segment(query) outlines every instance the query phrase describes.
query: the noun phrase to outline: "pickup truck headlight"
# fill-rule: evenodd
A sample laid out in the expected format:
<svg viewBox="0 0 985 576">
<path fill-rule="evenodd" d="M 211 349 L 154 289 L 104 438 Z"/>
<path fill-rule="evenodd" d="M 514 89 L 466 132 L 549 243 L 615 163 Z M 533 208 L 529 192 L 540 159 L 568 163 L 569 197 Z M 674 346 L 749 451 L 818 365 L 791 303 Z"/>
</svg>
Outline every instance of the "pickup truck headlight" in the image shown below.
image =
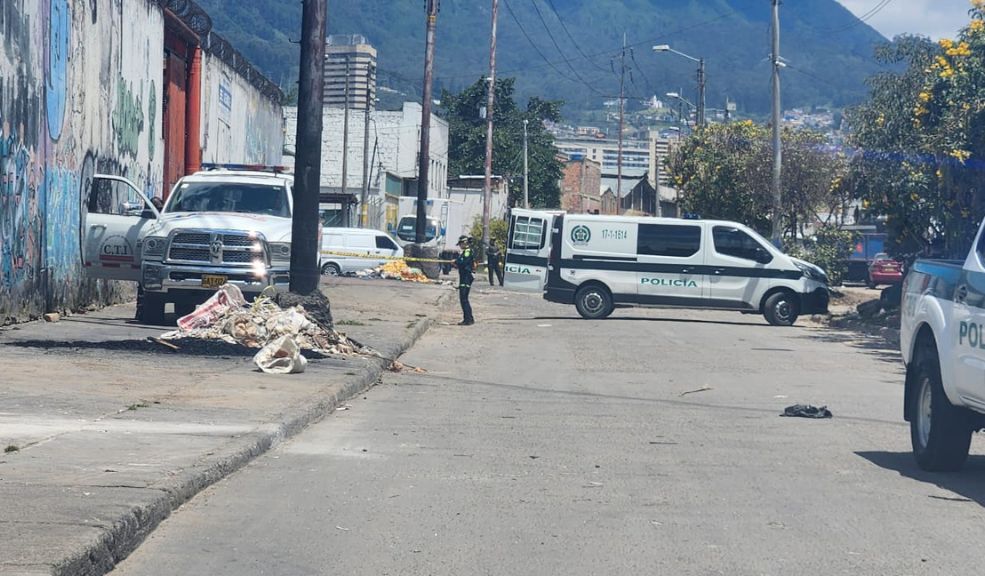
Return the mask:
<svg viewBox="0 0 985 576">
<path fill-rule="evenodd" d="M 271 261 L 278 262 L 285 262 L 290 263 L 291 259 L 291 243 L 270 243 L 269 245 Z"/>
<path fill-rule="evenodd" d="M 142 256 L 147 257 L 163 257 L 166 244 L 166 238 L 162 237 L 150 236 L 143 240 Z"/>
</svg>

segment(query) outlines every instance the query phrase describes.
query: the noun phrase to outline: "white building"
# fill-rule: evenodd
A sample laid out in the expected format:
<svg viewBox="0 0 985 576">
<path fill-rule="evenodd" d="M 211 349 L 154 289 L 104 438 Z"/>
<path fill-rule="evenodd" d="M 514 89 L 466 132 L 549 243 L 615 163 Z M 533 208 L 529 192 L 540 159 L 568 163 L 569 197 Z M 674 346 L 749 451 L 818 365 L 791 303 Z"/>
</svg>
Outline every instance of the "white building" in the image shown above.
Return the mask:
<svg viewBox="0 0 985 576">
<path fill-rule="evenodd" d="M 422 108 L 420 104 L 408 102 L 398 111 L 370 111 L 368 145 L 365 149 L 369 167 L 369 190 L 367 205 L 376 206 L 383 216 L 374 212 L 368 215 L 368 225 L 385 229 L 395 215 L 385 210 L 387 204 L 396 204 L 396 199 L 386 197 L 407 193 L 416 194 Z M 363 178 L 365 112 L 350 110 L 345 162 L 343 162 L 344 122 L 345 110 L 325 108 L 323 112 L 321 175 L 321 188 L 326 207 L 326 225 L 356 225 L 360 222 L 350 208 L 361 201 Z M 430 127 L 429 170 L 429 197 L 447 197 L 448 159 L 448 125 L 446 121 L 432 114 Z M 285 108 L 286 131 L 285 148 L 293 151 L 296 145 L 297 107 Z M 285 165 L 293 166 L 294 157 L 285 157 Z M 394 186 L 394 181 L 401 181 L 402 185 Z"/>
</svg>

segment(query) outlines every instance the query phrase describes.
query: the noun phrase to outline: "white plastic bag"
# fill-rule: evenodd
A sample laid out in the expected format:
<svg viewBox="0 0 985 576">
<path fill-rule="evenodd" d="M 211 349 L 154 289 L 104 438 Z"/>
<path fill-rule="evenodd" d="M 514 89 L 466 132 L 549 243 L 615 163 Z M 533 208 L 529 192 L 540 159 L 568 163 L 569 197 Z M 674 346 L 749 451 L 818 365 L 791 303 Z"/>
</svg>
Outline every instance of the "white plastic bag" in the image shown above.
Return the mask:
<svg viewBox="0 0 985 576">
<path fill-rule="evenodd" d="M 281 336 L 263 347 L 254 357 L 254 362 L 261 371 L 272 374 L 282 374 L 301 373 L 306 369 L 307 359 L 301 354 L 301 350 L 296 341 L 289 336 Z"/>
</svg>

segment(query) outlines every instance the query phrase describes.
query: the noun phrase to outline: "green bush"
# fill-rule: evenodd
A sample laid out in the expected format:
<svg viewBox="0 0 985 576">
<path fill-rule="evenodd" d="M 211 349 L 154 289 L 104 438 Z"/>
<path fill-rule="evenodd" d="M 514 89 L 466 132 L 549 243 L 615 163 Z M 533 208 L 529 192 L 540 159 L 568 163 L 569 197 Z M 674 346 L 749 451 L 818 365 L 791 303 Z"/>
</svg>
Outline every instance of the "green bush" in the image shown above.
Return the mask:
<svg viewBox="0 0 985 576">
<path fill-rule="evenodd" d="M 490 239 L 499 247 L 501 255 L 505 256 L 505 251 L 508 238 L 508 223 L 503 219 L 490 219 Z M 476 258 L 481 261 L 485 261 L 485 246 L 481 246 L 482 232 L 482 221 L 481 216 L 477 216 L 473 222 L 470 230 L 470 234 L 473 240 L 473 246 L 476 251 Z"/>
<path fill-rule="evenodd" d="M 840 286 L 847 271 L 847 261 L 854 249 L 854 234 L 850 231 L 842 230 L 835 226 L 825 225 L 818 229 L 813 239 L 802 244 L 793 244 L 785 247 L 786 253 L 791 256 L 808 261 L 822 268 L 827 273 L 830 285 L 835 286 Z"/>
</svg>

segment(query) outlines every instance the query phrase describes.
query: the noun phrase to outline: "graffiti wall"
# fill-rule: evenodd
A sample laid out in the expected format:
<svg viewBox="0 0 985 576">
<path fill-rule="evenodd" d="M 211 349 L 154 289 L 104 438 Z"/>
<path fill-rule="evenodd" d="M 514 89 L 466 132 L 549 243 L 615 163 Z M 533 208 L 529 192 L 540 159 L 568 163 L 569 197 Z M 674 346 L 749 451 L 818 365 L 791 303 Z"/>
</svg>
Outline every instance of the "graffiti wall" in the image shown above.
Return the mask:
<svg viewBox="0 0 985 576">
<path fill-rule="evenodd" d="M 281 164 L 284 136 L 284 125 L 282 108 L 278 99 L 264 94 L 216 55 L 204 54 L 203 59 L 203 81 L 202 94 L 204 113 L 202 121 L 202 147 L 203 163 L 237 163 L 275 165 Z"/>
<path fill-rule="evenodd" d="M 117 283 L 86 281 L 81 270 L 81 209 L 89 178 L 97 172 L 125 175 L 153 194 L 162 179 L 160 130 L 161 102 L 156 92 L 163 55 L 163 16 L 158 4 L 144 0 L 5 0 L 0 3 L 0 161 L 0 323 L 34 317 L 44 312 L 110 302 L 133 293 L 133 287 Z"/>
</svg>

